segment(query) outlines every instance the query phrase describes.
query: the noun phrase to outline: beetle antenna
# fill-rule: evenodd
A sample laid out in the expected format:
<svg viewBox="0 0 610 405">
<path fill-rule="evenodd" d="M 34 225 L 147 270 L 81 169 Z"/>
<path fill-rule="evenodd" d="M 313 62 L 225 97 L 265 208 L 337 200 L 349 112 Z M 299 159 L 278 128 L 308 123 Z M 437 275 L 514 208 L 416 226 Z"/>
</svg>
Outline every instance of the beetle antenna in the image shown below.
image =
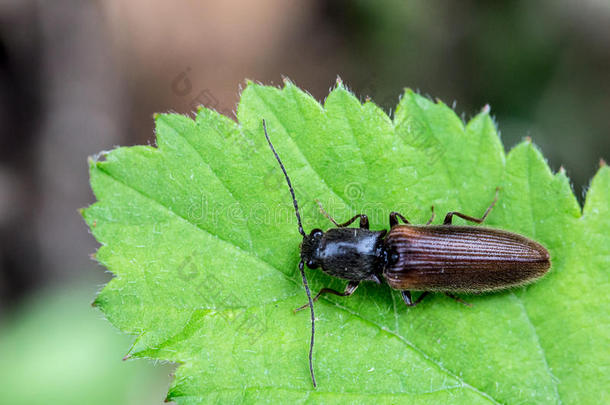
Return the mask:
<svg viewBox="0 0 610 405">
<path fill-rule="evenodd" d="M 304 269 L 304 263 L 302 258 L 298 266 L 306 292 L 310 309 L 311 317 L 311 334 L 309 356 L 309 362 L 310 372 L 314 388 L 317 387 L 313 366 L 313 352 L 315 332 L 315 318 L 313 302 Z M 298 205 L 292 185 L 286 170 L 280 158 L 271 142 L 267 132 L 266 123 L 263 118 L 262 122 L 265 136 L 270 147 L 276 158 L 285 177 L 293 200 L 293 203 L 298 224 L 299 233 L 304 237 L 306 237 L 302 224 L 298 207 Z"/>
<path fill-rule="evenodd" d="M 318 387 L 317 386 L 313 366 L 313 353 L 315 330 L 315 317 L 313 303 L 311 295 L 306 276 L 304 270 L 304 263 L 302 259 L 299 263 L 299 268 L 306 291 L 308 299 L 310 309 L 311 317 L 311 334 L 309 356 L 309 362 L 310 372 L 314 388 Z"/>
<path fill-rule="evenodd" d="M 267 132 L 266 123 L 264 119 L 262 121 L 265 136 L 270 147 L 275 156 L 275 157 L 278 162 L 287 182 L 293 201 L 293 203 L 298 224 L 299 233 L 304 237 L 307 237 L 303 229 L 302 223 L 299 211 L 298 204 L 296 199 L 294 190 L 286 170 L 280 158 L 271 142 Z"/>
</svg>

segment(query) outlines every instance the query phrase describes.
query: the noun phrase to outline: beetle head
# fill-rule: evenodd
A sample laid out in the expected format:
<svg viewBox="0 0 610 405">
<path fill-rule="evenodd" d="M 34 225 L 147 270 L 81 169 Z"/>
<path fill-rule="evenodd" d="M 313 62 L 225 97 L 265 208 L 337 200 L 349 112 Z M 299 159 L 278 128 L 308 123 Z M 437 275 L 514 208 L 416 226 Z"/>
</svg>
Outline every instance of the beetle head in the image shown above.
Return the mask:
<svg viewBox="0 0 610 405">
<path fill-rule="evenodd" d="M 301 244 L 301 257 L 304 262 L 309 268 L 314 269 L 319 268 L 319 263 L 317 259 L 320 243 L 322 238 L 324 234 L 322 230 L 316 228 L 311 231 L 310 234 L 303 237 L 303 241 Z"/>
</svg>

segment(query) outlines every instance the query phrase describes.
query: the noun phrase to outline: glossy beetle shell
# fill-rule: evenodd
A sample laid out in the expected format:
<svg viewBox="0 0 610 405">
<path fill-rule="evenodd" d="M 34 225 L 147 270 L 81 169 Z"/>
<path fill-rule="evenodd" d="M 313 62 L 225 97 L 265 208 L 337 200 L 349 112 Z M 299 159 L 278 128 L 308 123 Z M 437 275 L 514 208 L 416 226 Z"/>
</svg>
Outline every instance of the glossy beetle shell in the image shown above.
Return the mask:
<svg viewBox="0 0 610 405">
<path fill-rule="evenodd" d="M 384 244 L 389 260 L 384 267 L 383 276 L 391 287 L 398 290 L 410 290 L 448 292 L 482 292 L 499 290 L 521 285 L 534 281 L 546 273 L 550 266 L 548 251 L 541 244 L 519 235 L 505 231 L 486 228 L 448 225 L 436 226 L 421 226 L 397 225 L 392 228 L 384 240 Z"/>
<path fill-rule="evenodd" d="M 305 261 L 321 267 L 323 271 L 332 276 L 352 281 L 376 280 L 375 274 L 384 266 L 383 243 L 383 238 L 387 231 L 371 231 L 367 229 L 343 227 L 345 228 L 333 228 L 323 233 L 320 238 L 312 242 L 310 237 L 307 237 L 303 244 L 302 251 L 302 256 Z"/>
</svg>

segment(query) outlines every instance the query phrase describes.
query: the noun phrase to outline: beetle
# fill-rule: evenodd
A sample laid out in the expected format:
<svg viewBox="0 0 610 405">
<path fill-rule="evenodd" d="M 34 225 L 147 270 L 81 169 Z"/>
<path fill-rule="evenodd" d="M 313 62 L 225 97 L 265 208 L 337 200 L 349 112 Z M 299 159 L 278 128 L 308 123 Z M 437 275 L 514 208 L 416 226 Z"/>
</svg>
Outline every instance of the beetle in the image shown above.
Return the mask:
<svg viewBox="0 0 610 405">
<path fill-rule="evenodd" d="M 544 246 L 521 235 L 502 230 L 470 226 L 453 226 L 452 221 L 454 216 L 479 224 L 483 222 L 493 208 L 498 198 L 498 187 L 493 201 L 482 216 L 478 218 L 455 211 L 447 213 L 442 225 L 430 225 L 434 218 L 434 207 L 431 217 L 425 225 L 413 225 L 399 212 L 391 212 L 389 216 L 390 230 L 370 230 L 367 214 L 357 214 L 344 223 L 338 223 L 320 206 L 321 212 L 336 226 L 325 231 L 315 228 L 308 234 L 304 231 L 294 190 L 288 174 L 268 135 L 264 118 L 263 127 L 266 139 L 285 177 L 292 199 L 299 231 L 303 238 L 300 248 L 299 268 L 309 303 L 294 310 L 298 311 L 309 307 L 311 315 L 311 335 L 309 355 L 310 372 L 314 388 L 316 383 L 312 360 L 315 332 L 315 318 L 313 303 L 326 293 L 347 297 L 354 293 L 360 282 L 371 281 L 380 284 L 385 281 L 392 289 L 399 290 L 406 305 L 412 307 L 416 305 L 431 292 L 439 292 L 469 306 L 453 293 L 481 293 L 502 290 L 531 283 L 544 275 L 550 267 L 550 255 Z M 343 292 L 325 287 L 312 299 L 303 265 L 311 269 L 320 269 L 331 276 L 349 281 Z M 422 291 L 416 300 L 412 298 L 411 291 Z M 359 219 L 359 228 L 347 227 Z"/>
</svg>

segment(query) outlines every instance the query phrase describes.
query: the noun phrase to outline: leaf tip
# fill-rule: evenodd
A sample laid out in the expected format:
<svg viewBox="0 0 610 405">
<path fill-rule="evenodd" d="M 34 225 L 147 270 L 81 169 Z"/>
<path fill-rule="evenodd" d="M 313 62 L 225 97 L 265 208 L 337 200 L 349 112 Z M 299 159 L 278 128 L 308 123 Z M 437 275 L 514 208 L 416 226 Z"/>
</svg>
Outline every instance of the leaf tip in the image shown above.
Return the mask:
<svg viewBox="0 0 610 405">
<path fill-rule="evenodd" d="M 91 307 L 100 309 L 100 310 L 104 311 L 104 308 L 105 300 L 101 298 L 103 295 L 104 291 L 102 288 L 102 291 L 98 293 L 94 300 L 91 303 Z"/>
<path fill-rule="evenodd" d="M 132 357 L 131 354 L 126 354 L 122 359 L 122 361 L 126 361 L 130 359 Z"/>
<path fill-rule="evenodd" d="M 491 109 L 490 105 L 489 104 L 485 104 L 482 109 L 481 112 L 484 114 L 489 114 Z"/>
<path fill-rule="evenodd" d="M 95 167 L 100 163 L 106 160 L 107 156 L 113 151 L 106 150 L 102 150 L 102 151 L 88 157 L 88 162 L 91 170 Z"/>
<path fill-rule="evenodd" d="M 607 165 L 606 161 L 602 158 L 600 158 L 599 163 L 599 167 L 600 169 L 606 167 Z"/>
<path fill-rule="evenodd" d="M 526 136 L 525 138 L 525 142 L 529 144 L 533 143 L 532 142 L 532 138 L 530 136 Z"/>
<path fill-rule="evenodd" d="M 87 163 L 90 171 L 93 171 L 97 166 L 101 159 L 101 151 L 100 153 L 88 157 L 87 159 Z"/>
<path fill-rule="evenodd" d="M 246 78 L 244 81 L 245 82 L 245 86 L 246 90 L 248 88 L 256 85 L 255 81 L 251 79 Z"/>
<path fill-rule="evenodd" d="M 285 87 L 290 87 L 294 86 L 294 84 L 292 80 L 288 77 L 284 75 L 282 75 L 282 82 L 283 82 Z"/>
<path fill-rule="evenodd" d="M 409 88 L 405 88 L 404 90 L 404 94 L 407 95 L 412 96 L 416 93 L 415 92 L 413 89 Z"/>
<path fill-rule="evenodd" d="M 435 103 L 436 104 L 444 107 L 448 107 L 446 103 L 441 99 L 437 97 L 434 99 Z"/>
</svg>

